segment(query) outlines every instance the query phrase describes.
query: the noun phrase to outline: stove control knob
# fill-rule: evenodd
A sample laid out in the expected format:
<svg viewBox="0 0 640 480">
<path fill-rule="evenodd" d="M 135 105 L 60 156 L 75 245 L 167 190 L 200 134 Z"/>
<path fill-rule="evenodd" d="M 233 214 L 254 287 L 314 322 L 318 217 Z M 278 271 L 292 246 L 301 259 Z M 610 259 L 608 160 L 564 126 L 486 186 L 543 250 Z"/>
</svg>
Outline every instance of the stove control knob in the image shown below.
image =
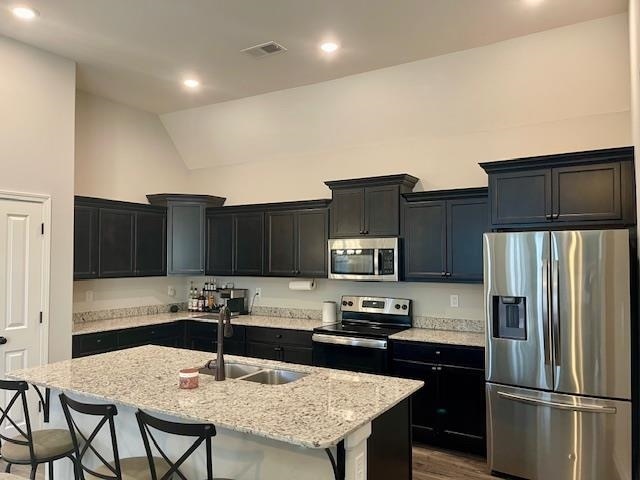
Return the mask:
<svg viewBox="0 0 640 480">
<path fill-rule="evenodd" d="M 395 304 L 395 308 L 398 309 L 402 308 L 401 307 L 400 304 Z"/>
<path fill-rule="evenodd" d="M 405 310 L 409 309 L 408 308 L 408 307 L 405 303 L 403 306 L 402 304 L 402 309 Z"/>
<path fill-rule="evenodd" d="M 342 301 L 342 305 L 345 306 L 347 306 L 347 301 Z"/>
<path fill-rule="evenodd" d="M 348 304 L 349 306 L 353 306 L 353 301 L 349 301 Z"/>
</svg>

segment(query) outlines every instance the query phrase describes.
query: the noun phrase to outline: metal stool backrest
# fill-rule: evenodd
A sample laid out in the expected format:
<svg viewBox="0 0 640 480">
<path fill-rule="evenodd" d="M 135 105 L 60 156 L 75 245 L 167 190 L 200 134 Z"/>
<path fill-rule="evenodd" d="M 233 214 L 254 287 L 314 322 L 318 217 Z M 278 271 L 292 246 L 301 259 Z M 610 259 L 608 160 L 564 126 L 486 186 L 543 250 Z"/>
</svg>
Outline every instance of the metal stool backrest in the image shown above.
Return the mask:
<svg viewBox="0 0 640 480">
<path fill-rule="evenodd" d="M 71 399 L 64 394 L 60 394 L 60 400 L 72 439 L 80 472 L 86 472 L 95 477 L 107 480 L 121 480 L 122 476 L 114 422 L 114 418 L 117 414 L 117 406 L 110 404 L 89 404 L 76 401 Z M 111 463 L 100 454 L 92 444 L 102 429 L 108 425 L 110 435 L 114 461 Z M 97 417 L 102 417 L 88 435 L 79 428 L 74 415 L 78 416 L 83 415 Z M 97 472 L 84 464 L 85 456 L 90 450 L 98 459 L 113 475 L 108 475 Z"/>
<path fill-rule="evenodd" d="M 0 406 L 0 426 L 7 420 L 17 432 L 17 436 L 13 437 L 9 437 L 4 434 L 4 429 L 0 428 L 0 440 L 11 443 L 28 447 L 32 462 L 35 462 L 35 456 L 31 426 L 29 415 L 26 393 L 29 387 L 27 383 L 23 381 L 18 381 L 0 380 L 0 390 L 15 392 L 5 407 Z M 17 421 L 10 414 L 11 409 L 20 399 L 21 408 L 24 418 L 24 429 L 20 427 Z"/>
<path fill-rule="evenodd" d="M 138 410 L 136 414 L 149 462 L 153 480 L 166 480 L 177 477 L 183 480 L 189 479 L 178 469 L 204 441 L 206 448 L 207 476 L 206 480 L 213 480 L 212 449 L 212 438 L 217 434 L 214 424 L 192 424 L 171 422 L 154 417 L 142 411 Z M 195 438 L 194 442 L 175 463 L 160 447 L 153 434 L 152 429 L 158 431 L 172 435 Z M 157 475 L 155 468 L 150 440 L 157 451 L 170 467 L 169 471 L 161 477 Z"/>
</svg>

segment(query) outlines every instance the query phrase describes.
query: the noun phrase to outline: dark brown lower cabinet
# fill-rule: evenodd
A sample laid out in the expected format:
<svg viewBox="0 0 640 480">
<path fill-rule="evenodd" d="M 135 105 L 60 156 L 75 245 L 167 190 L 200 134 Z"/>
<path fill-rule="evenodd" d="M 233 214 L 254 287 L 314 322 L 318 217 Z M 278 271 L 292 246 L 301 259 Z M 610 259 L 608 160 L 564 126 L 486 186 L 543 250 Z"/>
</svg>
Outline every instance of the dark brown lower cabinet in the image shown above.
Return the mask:
<svg viewBox="0 0 640 480">
<path fill-rule="evenodd" d="M 312 365 L 312 347 L 311 332 L 286 329 L 282 329 L 258 327 L 246 327 L 246 356 L 287 362 L 308 365 Z"/>
<path fill-rule="evenodd" d="M 182 320 L 170 324 L 156 325 L 73 336 L 72 358 L 74 358 L 150 344 L 183 348 L 208 352 L 217 352 L 217 323 L 192 320 Z M 311 332 L 283 329 L 234 325 L 232 337 L 225 339 L 224 347 L 227 354 L 267 359 L 307 365 L 312 365 L 312 353 Z"/>
<path fill-rule="evenodd" d="M 428 344 L 394 342 L 393 375 L 400 377 L 425 381 L 425 386 L 412 396 L 412 417 L 413 439 L 419 442 L 481 454 L 486 454 L 485 378 L 482 348 Z"/>
</svg>

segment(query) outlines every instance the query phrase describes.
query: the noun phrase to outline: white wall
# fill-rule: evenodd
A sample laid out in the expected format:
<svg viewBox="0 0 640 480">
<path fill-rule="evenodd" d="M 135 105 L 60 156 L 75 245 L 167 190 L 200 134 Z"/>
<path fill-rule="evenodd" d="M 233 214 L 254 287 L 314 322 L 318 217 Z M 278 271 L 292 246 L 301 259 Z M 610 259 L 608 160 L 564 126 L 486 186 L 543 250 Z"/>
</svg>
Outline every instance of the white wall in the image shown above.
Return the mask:
<svg viewBox="0 0 640 480">
<path fill-rule="evenodd" d="M 187 183 L 188 171 L 157 115 L 146 112 L 87 93 L 78 92 L 76 102 L 76 157 L 75 194 L 136 202 L 147 203 L 146 193 L 181 193 L 188 190 Z"/>
<path fill-rule="evenodd" d="M 329 196 L 323 180 L 406 172 L 421 178 L 418 189 L 454 188 L 486 185 L 486 177 L 477 162 L 516 157 L 630 144 L 629 53 L 627 15 L 619 15 L 518 38 L 484 47 L 356 75 L 332 81 L 160 116 L 184 160 L 193 169 L 191 184 L 197 190 L 227 197 L 229 204 L 319 198 Z"/>
<path fill-rule="evenodd" d="M 75 98 L 75 64 L 71 61 L 22 44 L 4 37 L 0 37 L 0 134 L 0 158 L 1 165 L 0 186 L 2 190 L 47 194 L 52 197 L 50 306 L 49 333 L 49 361 L 55 361 L 71 357 L 73 249 L 74 110 Z"/>
<path fill-rule="evenodd" d="M 640 152 L 640 0 L 629 0 L 630 47 L 631 71 L 631 80 L 632 104 L 632 134 L 636 152 Z M 640 211 L 640 182 L 636 182 L 636 194 L 637 210 Z M 640 178 L 640 161 L 636 161 L 635 165 L 636 175 L 636 179 Z M 638 227 L 640 234 L 640 224 Z"/>
<path fill-rule="evenodd" d="M 73 313 L 81 312 L 152 305 L 164 305 L 183 302 L 187 299 L 187 280 L 183 277 L 149 277 L 147 278 L 101 279 L 75 281 L 73 292 Z M 168 294 L 169 287 L 173 287 L 175 291 L 174 297 Z"/>
<path fill-rule="evenodd" d="M 317 310 L 321 310 L 323 301 L 339 301 L 342 295 L 360 295 L 383 296 L 398 298 L 408 298 L 414 300 L 414 315 L 446 318 L 480 320 L 484 319 L 482 285 L 423 283 L 411 282 L 389 283 L 343 281 L 322 279 L 317 281 L 317 288 L 312 291 L 292 291 L 287 288 L 290 279 L 274 278 L 236 277 L 216 277 L 218 284 L 232 282 L 236 288 L 248 288 L 252 298 L 256 288 L 261 288 L 261 296 L 256 298 L 255 306 L 282 307 Z M 450 307 L 450 296 L 454 294 L 459 296 L 459 307 L 455 308 Z M 194 278 L 195 285 L 201 288 L 204 278 Z"/>
<path fill-rule="evenodd" d="M 75 194 L 143 203 L 147 203 L 146 194 L 168 192 L 175 193 L 188 192 L 187 182 L 188 170 L 176 150 L 158 116 L 84 92 L 77 92 L 76 103 L 76 147 Z M 73 312 L 171 303 L 182 301 L 186 298 L 186 284 L 184 278 L 159 278 L 82 280 L 74 282 Z M 167 296 L 168 286 L 174 286 L 177 292 L 175 297 Z M 87 291 L 93 299 L 87 302 Z"/>
</svg>

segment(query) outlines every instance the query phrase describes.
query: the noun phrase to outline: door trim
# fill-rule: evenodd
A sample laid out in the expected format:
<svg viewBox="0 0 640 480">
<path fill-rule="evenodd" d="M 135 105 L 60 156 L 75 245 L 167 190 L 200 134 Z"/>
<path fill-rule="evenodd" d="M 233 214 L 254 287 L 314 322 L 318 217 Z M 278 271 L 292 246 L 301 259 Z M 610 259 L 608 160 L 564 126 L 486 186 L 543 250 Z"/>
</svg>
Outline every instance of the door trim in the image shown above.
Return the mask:
<svg viewBox="0 0 640 480">
<path fill-rule="evenodd" d="M 46 194 L 41 194 L 22 192 L 13 192 L 4 190 L 0 190 L 0 200 L 8 200 L 41 204 L 42 208 L 42 217 L 44 224 L 42 259 L 42 288 L 40 302 L 40 306 L 42 313 L 42 322 L 40 332 L 40 365 L 48 364 L 49 354 L 49 330 L 50 302 L 51 238 L 51 196 Z"/>
</svg>

